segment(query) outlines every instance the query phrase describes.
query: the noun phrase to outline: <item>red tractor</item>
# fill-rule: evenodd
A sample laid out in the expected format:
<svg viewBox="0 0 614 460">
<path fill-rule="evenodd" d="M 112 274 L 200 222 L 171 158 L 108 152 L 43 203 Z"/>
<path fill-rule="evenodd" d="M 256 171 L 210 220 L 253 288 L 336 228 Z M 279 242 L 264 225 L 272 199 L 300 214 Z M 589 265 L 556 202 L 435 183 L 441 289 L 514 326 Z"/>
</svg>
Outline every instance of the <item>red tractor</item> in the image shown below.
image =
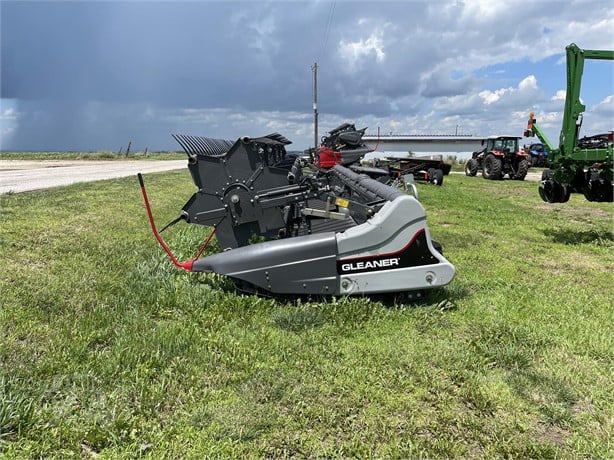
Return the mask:
<svg viewBox="0 0 614 460">
<path fill-rule="evenodd" d="M 498 180 L 503 178 L 507 174 L 510 179 L 523 180 L 527 174 L 530 164 L 529 158 L 527 153 L 519 148 L 518 141 L 521 137 L 511 136 L 490 136 L 486 141 L 486 145 L 484 149 L 473 153 L 472 158 L 467 161 L 465 169 L 466 176 L 475 176 L 480 169 L 484 178 L 494 180 Z"/>
</svg>

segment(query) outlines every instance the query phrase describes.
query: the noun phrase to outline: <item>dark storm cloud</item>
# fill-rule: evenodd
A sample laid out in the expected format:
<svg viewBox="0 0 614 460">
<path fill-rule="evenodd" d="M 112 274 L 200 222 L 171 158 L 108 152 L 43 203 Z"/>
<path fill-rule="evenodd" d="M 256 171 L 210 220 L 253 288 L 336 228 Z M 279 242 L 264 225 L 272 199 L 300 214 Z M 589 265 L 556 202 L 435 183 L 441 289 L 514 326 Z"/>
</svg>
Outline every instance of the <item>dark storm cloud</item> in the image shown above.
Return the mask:
<svg viewBox="0 0 614 460">
<path fill-rule="evenodd" d="M 66 140 L 68 148 L 84 148 L 88 145 L 99 146 L 104 137 L 122 139 L 130 138 L 129 127 L 138 132 L 134 120 L 127 119 L 126 114 L 137 112 L 140 105 L 149 104 L 159 108 L 208 108 L 229 107 L 238 110 L 295 110 L 310 107 L 311 75 L 309 66 L 315 55 L 314 40 L 306 40 L 306 45 L 299 45 L 295 37 L 322 34 L 325 28 L 301 27 L 286 38 L 278 34 L 278 20 L 266 4 L 245 3 L 95 2 L 2 2 L 1 77 L 1 97 L 19 100 L 20 121 L 13 139 L 15 144 L 26 143 L 32 148 L 43 148 L 53 140 L 57 149 Z M 96 126 L 88 115 L 97 106 Z"/>
<path fill-rule="evenodd" d="M 410 44 L 395 38 L 399 31 L 386 19 L 398 15 L 409 16 L 403 27 L 414 27 L 423 4 L 390 3 L 385 18 L 381 13 L 379 4 L 340 2 L 331 11 L 331 3 L 299 2 L 17 2 L 2 2 L 1 97 L 20 100 L 20 122 L 14 137 L 16 144 L 28 138 L 31 148 L 43 148 L 54 137 L 59 145 L 64 140 L 76 148 L 84 148 L 88 141 L 94 147 L 106 137 L 127 139 L 129 126 L 137 132 L 138 117 L 128 121 L 125 114 L 138 112 L 138 107 L 148 104 L 159 108 L 231 108 L 237 111 L 310 111 L 312 94 L 312 62 L 320 60 L 319 93 L 320 104 L 328 113 L 351 117 L 358 112 L 384 116 L 392 113 L 391 100 L 417 91 L 420 75 L 412 69 L 421 58 L 421 48 L 411 49 Z M 339 52 L 339 43 L 357 47 L 374 30 L 386 41 L 388 72 L 382 72 L 373 55 L 345 56 Z M 95 107 L 99 112 L 94 126 L 89 115 Z M 390 58 L 397 52 L 408 57 L 401 61 Z M 394 77 L 399 71 L 407 75 L 401 82 Z"/>
<path fill-rule="evenodd" d="M 109 101 L 154 101 L 164 106 L 243 106 L 247 108 L 290 110 L 302 108 L 297 99 L 309 99 L 311 88 L 310 66 L 321 53 L 322 83 L 331 82 L 336 91 L 350 94 L 370 88 L 391 97 L 407 91 L 417 80 L 410 70 L 411 59 L 404 61 L 408 79 L 402 84 L 389 84 L 397 80 L 390 77 L 403 69 L 392 59 L 388 59 L 390 74 L 382 73 L 368 57 L 348 73 L 349 64 L 335 50 L 337 42 L 359 40 L 371 27 L 390 28 L 384 17 L 378 17 L 377 4 L 343 2 L 338 4 L 333 23 L 326 29 L 329 3 L 190 2 L 3 2 L 2 18 L 2 97 L 26 99 L 76 99 L 87 98 Z M 396 48 L 409 55 L 407 44 L 394 42 L 389 45 L 393 54 Z M 390 8 L 407 13 L 408 4 L 394 2 Z M 368 24 L 359 24 L 360 17 L 375 18 Z M 420 60 L 419 50 L 411 50 L 411 55 Z M 325 37 L 328 51 L 322 55 Z M 422 8 L 420 4 L 409 5 L 414 9 Z M 412 27 L 411 21 L 403 26 Z"/>
<path fill-rule="evenodd" d="M 109 101 L 155 101 L 163 106 L 172 105 L 218 106 L 220 102 L 242 101 L 253 92 L 253 97 L 259 97 L 259 90 L 265 82 L 277 80 L 280 63 L 269 62 L 266 53 L 266 34 L 260 27 L 266 27 L 266 13 L 259 11 L 241 16 L 233 9 L 219 3 L 71 2 L 9 2 L 2 5 L 2 97 L 26 99 L 80 99 L 87 98 Z"/>
<path fill-rule="evenodd" d="M 497 105 L 497 115 L 511 117 L 520 92 L 505 92 L 529 75 L 530 71 L 503 81 L 490 80 L 489 92 L 505 90 L 495 105 L 478 96 L 484 83 L 478 69 L 528 58 L 535 62 L 562 50 L 571 35 L 578 39 L 606 36 L 613 15 L 603 2 L 589 2 L 602 19 L 595 24 L 588 13 L 559 2 L 542 2 L 516 7 L 505 2 L 461 1 L 239 1 L 213 2 L 77 1 L 1 1 L 0 97 L 18 102 L 9 114 L 16 129 L 5 130 L 10 148 L 37 149 L 114 149 L 130 140 L 155 148 L 175 147 L 168 133 L 178 131 L 232 138 L 238 130 L 240 135 L 259 135 L 276 130 L 308 138 L 312 107 L 312 63 L 319 62 L 318 95 L 321 119 L 390 121 L 392 126 L 428 117 L 431 131 L 456 127 L 456 118 L 467 113 L 482 114 Z M 562 86 L 548 90 L 545 100 Z M 402 131 L 409 132 L 413 126 L 405 124 Z M 536 103 L 522 98 L 523 106 Z M 548 29 L 543 28 L 544 18 L 548 18 Z"/>
</svg>

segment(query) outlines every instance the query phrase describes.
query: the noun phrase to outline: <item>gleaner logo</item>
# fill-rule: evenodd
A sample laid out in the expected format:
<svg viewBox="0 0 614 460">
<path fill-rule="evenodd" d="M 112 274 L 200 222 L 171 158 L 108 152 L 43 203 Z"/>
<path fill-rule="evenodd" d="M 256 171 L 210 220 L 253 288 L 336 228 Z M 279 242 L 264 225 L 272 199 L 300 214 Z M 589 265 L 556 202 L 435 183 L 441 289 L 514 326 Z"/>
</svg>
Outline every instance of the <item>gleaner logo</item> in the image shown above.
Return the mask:
<svg viewBox="0 0 614 460">
<path fill-rule="evenodd" d="M 375 255 L 343 259 L 338 259 L 336 264 L 337 274 L 354 274 L 398 269 L 439 263 L 439 260 L 431 253 L 427 242 L 425 229 L 420 229 L 403 248 L 397 251 Z"/>
<path fill-rule="evenodd" d="M 360 270 L 379 268 L 386 268 L 390 267 L 399 266 L 400 257 L 395 257 L 393 258 L 375 260 L 359 261 L 341 264 L 341 268 L 342 272 L 348 272 Z"/>
</svg>

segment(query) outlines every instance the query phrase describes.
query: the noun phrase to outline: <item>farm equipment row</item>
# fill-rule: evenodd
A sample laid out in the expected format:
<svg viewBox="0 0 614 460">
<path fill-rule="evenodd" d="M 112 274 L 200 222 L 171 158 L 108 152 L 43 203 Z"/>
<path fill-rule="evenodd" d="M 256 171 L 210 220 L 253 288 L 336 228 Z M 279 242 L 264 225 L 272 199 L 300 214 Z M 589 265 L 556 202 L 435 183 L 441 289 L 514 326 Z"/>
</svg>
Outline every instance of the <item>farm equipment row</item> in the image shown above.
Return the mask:
<svg viewBox="0 0 614 460">
<path fill-rule="evenodd" d="M 368 167 L 360 166 L 365 155 L 374 151 L 361 142 L 366 129 L 356 130 L 354 124 L 344 123 L 327 134 L 321 141 L 322 145 L 318 150 L 317 165 L 325 168 L 337 163 L 349 165 L 353 171 L 365 174 L 387 184 L 400 183 L 401 185 L 409 181 L 399 179 L 411 175 L 411 179 L 427 182 L 439 186 L 443 184 L 444 175 L 448 175 L 452 166 L 444 162 L 442 158 L 424 157 L 397 157 L 381 156 L 365 162 L 372 163 L 375 167 Z"/>
<path fill-rule="evenodd" d="M 173 223 L 183 220 L 187 223 L 213 227 L 222 252 L 204 257 L 181 262 L 176 259 L 156 229 L 141 175 L 139 177 L 153 232 L 176 266 L 192 272 L 213 272 L 230 277 L 243 292 L 283 295 L 357 295 L 381 293 L 407 293 L 409 297 L 422 295 L 424 290 L 449 284 L 456 271 L 442 254 L 442 247 L 431 239 L 424 209 L 416 197 L 389 185 L 398 173 L 395 169 L 361 167 L 358 161 L 371 150 L 364 147 L 360 140 L 365 130 L 356 130 L 353 125 L 344 124 L 329 133 L 320 147 L 307 155 L 291 156 L 285 149 L 291 142 L 277 133 L 257 138 L 242 137 L 234 142 L 194 136 L 173 135 L 188 155 L 188 167 L 198 191 L 184 205 L 179 217 Z M 269 241 L 250 244 L 254 236 L 263 237 Z"/>
<path fill-rule="evenodd" d="M 424 208 L 418 200 L 413 178 L 441 185 L 450 168 L 441 161 L 425 158 L 382 158 L 371 168 L 360 163 L 371 150 L 361 142 L 365 129 L 359 130 L 346 122 L 323 137 L 321 145 L 301 155 L 289 155 L 285 148 L 292 142 L 277 133 L 257 138 L 242 137 L 234 141 L 182 135 L 173 135 L 188 155 L 188 167 L 197 190 L 183 207 L 179 217 L 168 225 L 181 221 L 214 228 L 196 257 L 184 262 L 178 261 L 156 228 L 141 174 L 139 180 L 153 233 L 176 266 L 191 272 L 212 272 L 230 277 L 240 290 L 248 293 L 282 295 L 366 295 L 380 293 L 406 293 L 410 297 L 419 297 L 425 290 L 448 285 L 455 275 L 455 268 L 443 255 L 441 245 L 431 239 Z M 525 137 L 537 135 L 548 153 L 552 169 L 544 171 L 539 194 L 547 202 L 566 202 L 572 192 L 582 193 L 591 201 L 613 201 L 612 174 L 612 133 L 578 139 L 584 107 L 579 96 L 584 59 L 614 59 L 613 51 L 582 50 L 573 44 L 567 47 L 567 92 L 559 148 L 554 148 L 531 113 Z M 484 178 L 494 180 L 507 177 L 522 181 L 533 163 L 531 149 L 519 149 L 517 136 L 491 136 L 483 148 L 467 162 L 465 173 L 473 177 L 481 170 Z M 223 252 L 200 258 L 214 233 Z M 395 187 L 402 180 L 413 187 L 413 195 Z M 268 240 L 250 244 L 255 236 Z"/>
<path fill-rule="evenodd" d="M 518 136 L 492 136 L 488 138 L 484 149 L 473 153 L 472 158 L 467 161 L 465 169 L 466 176 L 475 176 L 480 170 L 485 179 L 501 179 L 508 175 L 510 179 L 524 180 L 530 166 L 539 166 L 550 168 L 543 171 L 539 195 L 545 201 L 551 203 L 563 203 L 568 201 L 571 193 L 582 193 L 588 201 L 612 202 L 614 198 L 613 175 L 613 132 L 579 138 L 585 107 L 580 98 L 580 92 L 585 59 L 614 60 L 614 51 L 598 50 L 583 50 L 573 43 L 566 47 L 567 75 L 567 87 L 562 126 L 559 139 L 559 147 L 555 147 L 538 125 L 534 113 L 530 114 L 524 137 L 537 136 L 541 142 L 532 144 L 522 150 L 518 148 Z"/>
</svg>

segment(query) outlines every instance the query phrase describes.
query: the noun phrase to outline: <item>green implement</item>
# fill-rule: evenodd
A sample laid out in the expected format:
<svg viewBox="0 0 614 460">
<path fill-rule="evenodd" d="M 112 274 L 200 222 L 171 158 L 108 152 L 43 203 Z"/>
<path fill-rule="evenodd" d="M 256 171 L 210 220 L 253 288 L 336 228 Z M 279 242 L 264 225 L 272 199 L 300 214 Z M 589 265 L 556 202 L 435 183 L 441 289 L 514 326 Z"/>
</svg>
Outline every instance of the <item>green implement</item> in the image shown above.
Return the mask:
<svg viewBox="0 0 614 460">
<path fill-rule="evenodd" d="M 582 193 L 588 201 L 613 202 L 613 171 L 612 167 L 613 157 L 613 131 L 579 139 L 579 132 L 582 124 L 583 114 L 586 108 L 580 98 L 581 86 L 585 59 L 598 60 L 614 60 L 614 51 L 602 50 L 583 50 L 574 43 L 566 47 L 567 71 L 567 91 L 558 148 L 555 147 L 538 125 L 533 113 L 530 114 L 525 137 L 537 136 L 551 153 L 551 169 L 544 171 L 539 191 L 543 200 L 551 203 L 568 201 L 571 193 Z"/>
</svg>

